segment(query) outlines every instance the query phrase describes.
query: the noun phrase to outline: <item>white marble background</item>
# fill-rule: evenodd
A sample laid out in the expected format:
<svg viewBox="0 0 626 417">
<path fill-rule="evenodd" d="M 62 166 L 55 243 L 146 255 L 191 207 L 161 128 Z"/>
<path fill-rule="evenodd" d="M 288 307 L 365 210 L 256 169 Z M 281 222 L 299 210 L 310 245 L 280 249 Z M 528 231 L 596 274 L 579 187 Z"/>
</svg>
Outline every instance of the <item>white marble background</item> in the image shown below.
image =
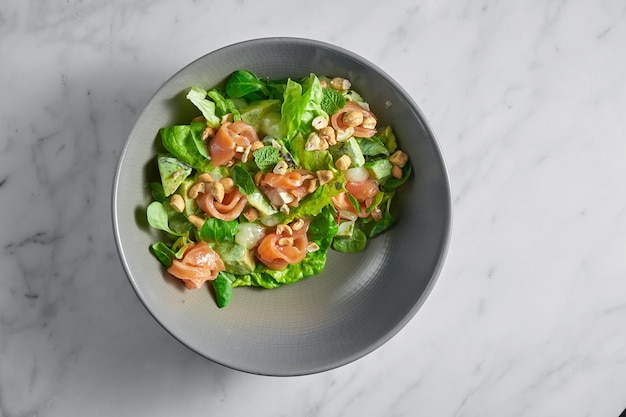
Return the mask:
<svg viewBox="0 0 626 417">
<path fill-rule="evenodd" d="M 623 0 L 495 1 L 451 1 L 343 2 L 143 0 L 128 1 L 4 0 L 0 4 L 0 362 L 0 417 L 85 415 L 92 416 L 244 416 L 618 416 L 626 405 L 626 4 Z M 140 111 L 160 84 L 185 64 L 217 48 L 246 39 L 268 36 L 308 37 L 337 44 L 370 59 L 393 76 L 411 93 L 434 126 L 449 166 L 454 202 L 454 228 L 447 262 L 434 291 L 419 314 L 389 343 L 355 363 L 319 375 L 284 379 L 250 375 L 223 368 L 192 353 L 168 335 L 146 312 L 125 278 L 113 241 L 110 200 L 114 168 L 126 137 Z"/>
</svg>

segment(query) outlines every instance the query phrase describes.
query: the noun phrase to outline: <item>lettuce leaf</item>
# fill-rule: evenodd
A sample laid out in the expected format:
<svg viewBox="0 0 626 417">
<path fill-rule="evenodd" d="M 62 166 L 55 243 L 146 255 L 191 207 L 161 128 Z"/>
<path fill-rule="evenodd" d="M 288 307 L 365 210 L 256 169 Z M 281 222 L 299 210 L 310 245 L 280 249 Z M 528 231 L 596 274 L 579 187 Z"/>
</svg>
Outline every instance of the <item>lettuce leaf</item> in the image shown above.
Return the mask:
<svg viewBox="0 0 626 417">
<path fill-rule="evenodd" d="M 216 114 L 216 107 L 215 103 L 211 101 L 206 98 L 208 93 L 206 90 L 200 87 L 192 87 L 186 97 L 199 109 L 206 120 L 208 125 L 215 128 L 219 127 L 220 123 L 220 118 Z"/>
<path fill-rule="evenodd" d="M 289 79 L 286 84 L 283 96 L 283 103 L 281 109 L 281 123 L 285 127 L 287 138 L 292 139 L 300 129 L 304 133 L 310 132 L 313 128 L 309 125 L 315 116 L 322 115 L 328 118 L 328 114 L 322 109 L 321 104 L 323 97 L 323 90 L 319 80 L 315 74 L 312 74 L 303 80 L 302 84 Z"/>
<path fill-rule="evenodd" d="M 205 143 L 201 140 L 202 133 L 207 126 L 201 122 L 196 122 L 189 125 L 178 125 L 167 127 L 160 129 L 160 134 L 162 143 L 166 150 L 176 158 L 186 164 L 199 170 L 207 171 L 210 167 L 208 154 Z"/>
</svg>

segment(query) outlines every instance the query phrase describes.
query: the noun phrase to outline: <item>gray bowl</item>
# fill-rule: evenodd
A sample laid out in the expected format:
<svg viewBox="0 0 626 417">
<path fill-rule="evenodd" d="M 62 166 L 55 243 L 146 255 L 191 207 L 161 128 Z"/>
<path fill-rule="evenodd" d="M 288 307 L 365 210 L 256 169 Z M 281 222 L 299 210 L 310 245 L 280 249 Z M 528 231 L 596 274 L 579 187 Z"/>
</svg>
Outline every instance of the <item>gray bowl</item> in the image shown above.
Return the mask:
<svg viewBox="0 0 626 417">
<path fill-rule="evenodd" d="M 351 362 L 373 351 L 395 335 L 417 312 L 432 288 L 444 260 L 451 228 L 451 198 L 446 168 L 435 138 L 422 113 L 406 91 L 375 65 L 349 51 L 322 42 L 292 38 L 269 38 L 243 42 L 220 49 L 200 58 L 179 71 L 158 90 L 138 119 L 128 138 L 119 161 L 113 191 L 113 220 L 117 246 L 127 275 L 139 298 L 157 321 L 172 335 L 195 352 L 222 365 L 250 373 L 278 376 L 311 374 L 335 368 Z M 159 238 L 147 227 L 144 209 L 151 199 L 146 183 L 154 171 L 155 139 L 160 127 L 189 121 L 198 112 L 184 99 L 188 88 L 195 85 L 210 87 L 222 83 L 235 69 L 249 69 L 261 77 L 280 78 L 299 78 L 312 73 L 349 78 L 379 117 L 379 126 L 391 124 L 403 150 L 410 156 L 415 171 L 395 200 L 395 214 L 400 220 L 390 231 L 370 241 L 365 251 L 358 254 L 331 253 L 324 273 L 278 289 L 236 288 L 232 303 L 224 309 L 218 309 L 209 288 L 192 291 L 182 289 L 149 252 L 149 246 Z"/>
</svg>

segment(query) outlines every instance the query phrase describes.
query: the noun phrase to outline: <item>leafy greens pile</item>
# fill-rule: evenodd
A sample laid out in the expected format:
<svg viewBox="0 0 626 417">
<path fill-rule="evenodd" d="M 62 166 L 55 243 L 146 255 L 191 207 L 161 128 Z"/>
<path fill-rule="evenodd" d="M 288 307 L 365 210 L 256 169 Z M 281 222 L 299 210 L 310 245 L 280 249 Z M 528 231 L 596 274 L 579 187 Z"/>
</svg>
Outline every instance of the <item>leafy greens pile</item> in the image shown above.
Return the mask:
<svg viewBox="0 0 626 417">
<path fill-rule="evenodd" d="M 391 202 L 397 188 L 405 182 L 411 173 L 411 164 L 402 165 L 400 175 L 392 175 L 391 155 L 398 149 L 396 139 L 390 127 L 378 129 L 375 135 L 365 138 L 354 138 L 334 144 L 326 149 L 307 150 L 307 138 L 313 132 L 312 121 L 320 116 L 326 120 L 352 102 L 369 108 L 360 94 L 351 89 L 337 90 L 326 86 L 331 82 L 329 78 L 312 74 L 301 79 L 261 79 L 251 72 L 241 69 L 234 72 L 224 85 L 206 90 L 201 87 L 192 87 L 186 97 L 198 108 L 202 116 L 185 125 L 168 126 L 160 129 L 160 150 L 156 158 L 161 181 L 149 183 L 154 200 L 147 208 L 147 220 L 152 227 L 163 232 L 161 240 L 150 247 L 152 252 L 167 268 L 183 258 L 188 248 L 198 242 L 206 242 L 223 260 L 225 267 L 212 282 L 218 306 L 223 307 L 231 301 L 234 287 L 255 286 L 269 289 L 295 282 L 323 271 L 330 248 L 342 252 L 358 252 L 364 249 L 368 239 L 376 237 L 396 222 L 390 212 Z M 316 250 L 308 252 L 301 262 L 290 264 L 285 269 L 272 269 L 255 259 L 255 248 L 242 243 L 250 238 L 250 230 L 256 233 L 275 229 L 277 225 L 291 223 L 304 218 L 308 223 L 307 240 L 315 244 Z M 254 180 L 256 175 L 269 173 L 280 161 L 285 161 L 290 170 L 298 169 L 313 172 L 332 172 L 332 180 L 318 186 L 296 205 L 285 210 L 275 206 Z M 222 220 L 207 215 L 190 196 L 190 191 L 201 175 L 207 173 L 214 178 L 232 178 L 233 183 L 247 199 L 247 205 L 255 208 L 260 217 L 250 220 L 242 215 L 233 220 Z M 254 128 L 264 146 L 254 150 L 248 160 L 234 160 L 227 165 L 213 166 L 206 129 L 218 130 L 225 121 L 243 121 Z M 346 191 L 346 170 L 336 167 L 337 159 L 347 154 L 351 157 L 351 166 L 366 170 L 380 188 L 366 207 L 347 192 L 355 213 L 366 213 L 362 216 L 347 216 L 333 204 L 333 198 Z M 172 204 L 174 198 L 184 201 L 184 207 L 176 209 Z M 194 223 L 191 218 L 202 218 L 202 224 Z"/>
</svg>

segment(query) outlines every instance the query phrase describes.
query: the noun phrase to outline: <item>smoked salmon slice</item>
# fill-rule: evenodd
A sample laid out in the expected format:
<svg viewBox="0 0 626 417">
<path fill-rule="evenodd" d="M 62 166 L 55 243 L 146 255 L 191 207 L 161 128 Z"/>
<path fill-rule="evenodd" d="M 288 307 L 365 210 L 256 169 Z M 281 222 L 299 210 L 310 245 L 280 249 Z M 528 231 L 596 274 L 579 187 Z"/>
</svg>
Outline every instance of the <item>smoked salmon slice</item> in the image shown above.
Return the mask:
<svg viewBox="0 0 626 417">
<path fill-rule="evenodd" d="M 225 265 L 217 253 L 204 242 L 195 243 L 190 245 L 183 256 L 182 260 L 173 260 L 172 264 L 167 270 L 170 274 L 183 281 L 184 285 L 189 289 L 196 289 L 202 286 L 204 282 L 216 279 L 219 272 L 225 270 Z"/>
<path fill-rule="evenodd" d="M 234 186 L 229 192 L 224 195 L 222 202 L 216 201 L 213 195 L 208 192 L 199 194 L 196 200 L 198 205 L 208 216 L 227 221 L 233 220 L 239 217 L 247 204 L 247 197 L 241 193 L 238 187 Z"/>
<path fill-rule="evenodd" d="M 358 213 L 356 209 L 345 192 L 339 194 L 331 198 L 332 201 L 336 209 L 341 213 L 351 213 L 361 218 L 366 218 L 371 214 L 366 210 L 372 205 L 374 198 L 379 191 L 377 183 L 371 180 L 365 180 L 367 181 L 357 182 L 348 181 L 345 186 L 346 190 L 359 202 L 360 210 Z"/>
<path fill-rule="evenodd" d="M 209 143 L 209 153 L 214 167 L 219 166 L 226 165 L 237 157 L 240 159 L 245 149 L 254 142 L 259 140 L 258 135 L 252 126 L 242 121 L 228 122 L 223 123 Z M 242 151 L 238 151 L 237 148 L 242 148 Z"/>
<path fill-rule="evenodd" d="M 353 102 L 347 102 L 343 109 L 339 110 L 336 114 L 331 115 L 330 120 L 332 127 L 336 130 L 346 130 L 347 126 L 343 122 L 343 115 L 348 112 L 353 111 L 361 111 L 364 117 L 370 116 L 376 118 L 376 116 L 371 111 L 367 110 L 358 104 Z M 376 133 L 376 129 L 371 129 L 360 126 L 356 126 L 354 129 L 354 137 L 367 138 L 374 136 Z"/>
<path fill-rule="evenodd" d="M 285 232 L 280 233 L 274 232 L 267 234 L 256 249 L 256 258 L 272 270 L 283 270 L 290 264 L 295 264 L 300 262 L 306 257 L 309 241 L 306 233 L 308 229 L 308 222 L 300 230 L 292 230 L 292 234 Z"/>
</svg>

